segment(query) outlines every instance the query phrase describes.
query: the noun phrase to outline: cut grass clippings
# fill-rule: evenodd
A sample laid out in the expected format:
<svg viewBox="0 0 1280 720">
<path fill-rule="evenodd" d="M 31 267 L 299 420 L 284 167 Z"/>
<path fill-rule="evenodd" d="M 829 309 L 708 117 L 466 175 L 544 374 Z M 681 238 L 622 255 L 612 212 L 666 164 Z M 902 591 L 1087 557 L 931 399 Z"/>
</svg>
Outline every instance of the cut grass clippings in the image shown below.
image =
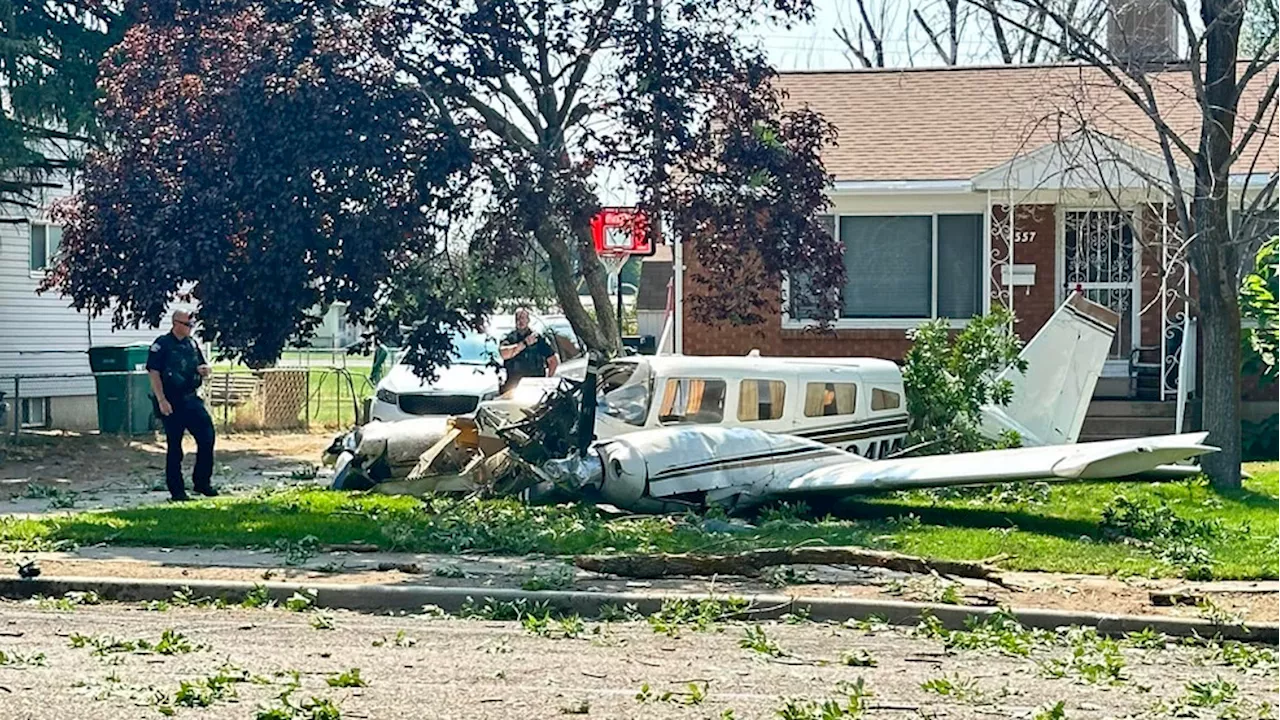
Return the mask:
<svg viewBox="0 0 1280 720">
<path fill-rule="evenodd" d="M 1111 536 L 1100 525 L 1102 509 L 1121 495 L 1131 500 L 1166 504 L 1178 516 L 1197 520 L 1218 519 L 1221 531 L 1201 541 L 1215 579 L 1273 579 L 1277 577 L 1277 498 L 1280 492 L 1276 462 L 1249 464 L 1252 476 L 1238 491 L 1215 491 L 1202 480 L 1167 483 L 1057 483 L 1037 498 L 1011 501 L 998 496 L 950 497 L 916 491 L 860 497 L 839 503 L 820 519 L 762 514 L 753 530 L 724 532 L 694 516 L 611 518 L 588 506 L 570 505 L 531 507 L 511 499 L 469 501 L 364 495 L 324 490 L 286 490 L 182 504 L 168 504 L 27 520 L 0 519 L 0 549 L 33 550 L 68 542 L 143 546 L 270 547 L 311 537 L 321 544 L 371 543 L 388 550 L 424 552 L 478 552 L 562 555 L 613 552 L 727 552 L 808 542 L 886 549 L 932 558 L 975 561 L 999 555 L 1013 556 L 1001 564 L 1008 569 L 1172 577 L 1182 572 L 1149 545 Z"/>
</svg>

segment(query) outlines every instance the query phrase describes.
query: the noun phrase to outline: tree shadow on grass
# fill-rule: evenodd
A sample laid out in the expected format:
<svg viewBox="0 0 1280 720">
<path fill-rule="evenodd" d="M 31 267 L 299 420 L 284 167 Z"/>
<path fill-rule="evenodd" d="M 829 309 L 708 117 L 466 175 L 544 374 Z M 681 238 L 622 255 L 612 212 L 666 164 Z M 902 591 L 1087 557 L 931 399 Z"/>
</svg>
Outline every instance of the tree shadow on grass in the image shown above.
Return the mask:
<svg viewBox="0 0 1280 720">
<path fill-rule="evenodd" d="M 991 529 L 1014 528 L 1023 531 L 1075 540 L 1083 536 L 1104 539 L 1097 523 L 1090 521 L 1049 516 L 1018 510 L 994 510 L 978 508 L 926 507 L 911 504 L 880 501 L 873 503 L 851 499 L 831 504 L 828 511 L 836 518 L 851 520 L 883 520 L 915 514 L 924 524 L 955 528 Z"/>
<path fill-rule="evenodd" d="M 1278 498 L 1269 494 L 1243 488 L 1233 489 L 1210 490 L 1211 494 L 1223 499 L 1240 504 L 1251 509 L 1270 509 L 1274 510 L 1277 508 Z"/>
</svg>

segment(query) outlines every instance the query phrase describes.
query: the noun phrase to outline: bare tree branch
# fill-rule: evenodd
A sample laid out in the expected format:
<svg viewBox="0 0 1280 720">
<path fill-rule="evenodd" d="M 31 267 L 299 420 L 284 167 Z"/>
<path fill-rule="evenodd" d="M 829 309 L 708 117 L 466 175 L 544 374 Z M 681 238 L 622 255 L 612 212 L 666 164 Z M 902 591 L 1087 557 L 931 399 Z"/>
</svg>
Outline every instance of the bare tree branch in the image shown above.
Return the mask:
<svg viewBox="0 0 1280 720">
<path fill-rule="evenodd" d="M 856 27 L 856 40 L 847 27 L 842 26 L 835 29 L 835 34 L 852 54 L 867 68 L 876 68 L 885 67 L 883 27 L 878 28 L 872 21 L 866 5 L 866 0 L 854 0 L 858 9 L 860 20 Z M 873 46 L 871 54 L 867 53 L 863 36 L 864 30 Z"/>
<path fill-rule="evenodd" d="M 1242 155 L 1248 145 L 1262 127 L 1262 122 L 1266 113 L 1270 109 L 1271 119 L 1267 123 L 1266 130 L 1263 137 L 1270 135 L 1275 120 L 1276 108 L 1275 102 L 1280 81 L 1280 75 L 1272 77 L 1267 88 L 1259 99 L 1254 114 L 1229 158 L 1229 163 L 1234 164 Z M 1259 151 L 1261 151 L 1262 142 L 1259 142 Z"/>
<path fill-rule="evenodd" d="M 913 16 L 921 28 L 925 33 L 931 44 L 945 64 L 950 65 L 956 65 L 955 58 L 948 54 L 947 50 L 943 48 L 941 41 L 937 34 L 930 26 L 923 16 L 918 8 L 912 10 Z"/>
<path fill-rule="evenodd" d="M 991 21 L 995 41 L 1003 64 L 1014 64 L 1014 56 L 1009 44 L 999 13 L 995 11 L 994 0 L 981 0 L 980 5 L 985 11 Z"/>
<path fill-rule="evenodd" d="M 1106 75 L 1114 87 L 1126 95 L 1134 105 L 1144 112 L 1154 125 L 1164 144 L 1166 139 L 1190 160 L 1197 158 L 1197 150 L 1184 140 L 1168 125 L 1159 109 L 1153 88 L 1143 73 L 1135 69 L 1127 68 L 1121 72 L 1116 69 L 1125 66 L 1113 52 L 1073 25 L 1071 20 L 1054 11 L 1042 0 L 1015 0 L 1025 6 L 1043 10 L 1047 18 L 1053 21 L 1063 33 L 1063 40 L 1057 40 L 1000 11 L 1001 18 L 1025 32 L 1036 35 L 1047 42 L 1056 44 L 1065 39 L 1080 45 L 1076 53 L 1091 66 Z M 1092 51 L 1082 55 L 1084 47 Z M 1131 83 L 1139 87 L 1140 93 L 1132 87 Z M 966 0 L 975 4 L 983 0 Z M 1170 157 L 1171 166 L 1176 165 Z"/>
</svg>

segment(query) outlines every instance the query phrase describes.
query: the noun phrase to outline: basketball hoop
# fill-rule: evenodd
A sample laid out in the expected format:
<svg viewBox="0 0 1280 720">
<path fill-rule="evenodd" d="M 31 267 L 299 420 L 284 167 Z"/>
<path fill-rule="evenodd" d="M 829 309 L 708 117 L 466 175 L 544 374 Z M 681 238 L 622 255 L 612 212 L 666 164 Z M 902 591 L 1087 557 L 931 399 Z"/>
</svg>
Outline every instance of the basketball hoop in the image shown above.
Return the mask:
<svg viewBox="0 0 1280 720">
<path fill-rule="evenodd" d="M 622 269 L 625 264 L 630 257 L 630 253 L 610 252 L 598 255 L 598 256 L 607 273 L 611 277 L 615 277 L 619 276 Z"/>
<path fill-rule="evenodd" d="M 627 260 L 633 256 L 651 256 L 656 251 L 648 231 L 648 220 L 645 214 L 634 208 L 604 208 L 592 218 L 591 227 L 595 251 L 606 272 L 615 281 L 617 296 L 616 316 L 619 324 L 619 334 L 622 334 L 623 312 L 623 295 L 620 274 Z"/>
</svg>

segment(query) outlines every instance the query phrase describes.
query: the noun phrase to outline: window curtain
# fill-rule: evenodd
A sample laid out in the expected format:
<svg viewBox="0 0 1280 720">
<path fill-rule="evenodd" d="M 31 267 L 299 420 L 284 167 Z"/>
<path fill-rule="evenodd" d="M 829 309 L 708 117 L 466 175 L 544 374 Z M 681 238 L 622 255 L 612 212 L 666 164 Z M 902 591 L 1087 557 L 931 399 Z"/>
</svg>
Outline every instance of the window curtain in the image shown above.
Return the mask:
<svg viewBox="0 0 1280 720">
<path fill-rule="evenodd" d="M 840 218 L 840 237 L 845 249 L 846 284 L 842 296 L 842 316 L 856 318 L 928 318 L 932 312 L 932 216 L 851 216 Z"/>
<path fill-rule="evenodd" d="M 836 410 L 838 414 L 851 414 L 854 412 L 856 396 L 856 385 L 851 383 L 834 383 Z"/>
<path fill-rule="evenodd" d="M 670 417 L 675 406 L 677 390 L 679 384 L 677 380 L 673 379 L 668 379 L 665 385 L 663 399 L 660 408 L 660 417 Z"/>
<path fill-rule="evenodd" d="M 789 281 L 790 285 L 789 298 L 789 315 L 795 319 L 808 319 L 816 317 L 819 304 L 817 296 L 810 283 L 809 276 L 803 273 L 791 273 Z M 835 238 L 836 231 L 834 215 L 820 215 L 817 220 L 827 234 Z"/>
<path fill-rule="evenodd" d="M 688 399 L 683 415 L 689 415 L 695 413 L 702 409 L 703 398 L 706 387 L 705 381 L 700 379 L 683 380 L 682 382 L 688 382 L 689 388 L 688 395 Z"/>
<path fill-rule="evenodd" d="M 740 421 L 771 420 L 782 418 L 785 400 L 786 382 L 777 380 L 745 380 L 740 383 L 738 417 Z M 765 405 L 769 406 L 766 413 Z"/>
<path fill-rule="evenodd" d="M 939 215 L 937 219 L 938 239 L 937 258 L 938 262 L 937 307 L 938 317 L 952 319 L 968 319 L 980 313 L 983 216 L 978 214 L 963 215 Z"/>
<path fill-rule="evenodd" d="M 804 413 L 806 417 L 818 417 L 822 416 L 825 403 L 825 399 L 826 385 L 821 383 L 809 383 L 806 387 L 806 391 L 804 407 Z"/>
<path fill-rule="evenodd" d="M 871 410 L 877 410 L 894 409 L 900 407 L 900 396 L 896 393 L 877 388 L 872 391 Z"/>
<path fill-rule="evenodd" d="M 738 419 L 742 421 L 754 421 L 760 419 L 760 382 L 753 380 L 744 380 L 740 383 L 738 413 Z"/>
</svg>

